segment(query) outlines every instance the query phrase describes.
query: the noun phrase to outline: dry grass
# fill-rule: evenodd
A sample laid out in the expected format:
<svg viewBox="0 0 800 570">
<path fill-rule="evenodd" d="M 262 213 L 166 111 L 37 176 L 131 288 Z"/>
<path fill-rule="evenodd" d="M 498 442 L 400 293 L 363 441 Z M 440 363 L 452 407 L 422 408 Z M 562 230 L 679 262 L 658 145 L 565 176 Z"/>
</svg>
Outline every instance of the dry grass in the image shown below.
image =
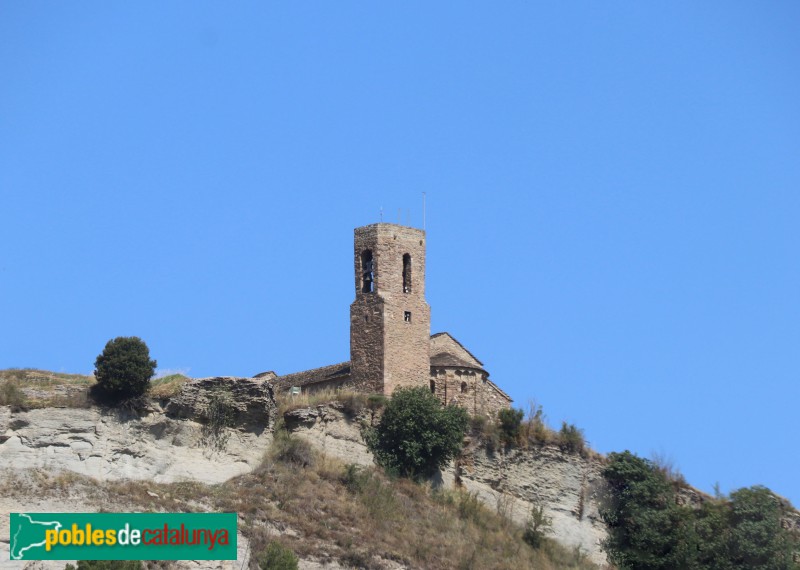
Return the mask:
<svg viewBox="0 0 800 570">
<path fill-rule="evenodd" d="M 95 382 L 94 376 L 60 373 L 34 369 L 7 369 L 0 371 L 0 386 L 14 386 L 20 390 L 24 396 L 24 407 L 29 408 L 60 407 L 89 407 L 91 402 L 88 396 L 88 390 Z"/>
<path fill-rule="evenodd" d="M 344 412 L 351 416 L 356 416 L 365 409 L 378 410 L 386 404 L 386 398 L 379 395 L 369 395 L 349 390 L 324 389 L 319 391 L 292 396 L 286 391 L 276 392 L 275 396 L 279 417 L 290 411 L 336 402 L 340 404 Z"/>
<path fill-rule="evenodd" d="M 89 478 L 72 474 L 49 475 L 45 473 L 4 482 L 0 489 L 4 492 L 66 498 L 109 509 L 172 512 L 238 512 L 240 530 L 249 538 L 254 569 L 256 558 L 269 542 L 277 540 L 303 558 L 330 559 L 358 568 L 384 568 L 387 561 L 397 561 L 411 568 L 435 570 L 452 569 L 518 569 L 522 568 L 587 570 L 596 567 L 582 559 L 581 553 L 570 551 L 547 539 L 539 550 L 534 550 L 522 540 L 522 530 L 493 510 L 485 507 L 473 496 L 457 490 L 440 491 L 406 480 L 391 480 L 374 468 L 349 467 L 335 460 L 319 455 L 305 469 L 272 453 L 256 472 L 216 485 L 193 483 L 159 484 L 147 481 L 108 482 L 100 484 Z"/>
<path fill-rule="evenodd" d="M 540 405 L 534 400 L 529 400 L 528 408 L 520 425 L 517 437 L 512 441 L 506 441 L 497 422 L 483 417 L 473 417 L 471 421 L 471 433 L 477 440 L 485 445 L 488 452 L 493 453 L 498 450 L 515 448 L 525 450 L 551 445 L 556 445 L 566 453 L 575 454 L 590 460 L 604 460 L 603 456 L 590 448 L 584 438 L 583 431 L 572 424 L 563 423 L 560 431 L 555 430 L 548 426 L 547 419 Z"/>
<path fill-rule="evenodd" d="M 56 407 L 87 408 L 93 405 L 89 390 L 97 383 L 93 375 L 86 375 L 59 373 L 35 369 L 0 369 L 0 405 L 14 405 L 21 409 Z M 176 374 L 152 380 L 148 396 L 157 399 L 167 399 L 175 396 L 190 378 L 180 374 Z M 21 392 L 22 398 L 19 398 L 17 392 Z M 3 403 L 8 399 L 10 403 Z"/>
<path fill-rule="evenodd" d="M 155 379 L 150 382 L 150 387 L 148 393 L 151 397 L 158 399 L 168 399 L 173 397 L 178 394 L 181 388 L 190 378 L 181 374 L 173 374 L 164 377 Z"/>
<path fill-rule="evenodd" d="M 19 369 L 13 368 L 9 369 L 0 370 L 0 381 L 5 380 L 16 380 L 23 386 L 39 387 L 46 386 L 57 386 L 70 385 L 89 386 L 95 382 L 94 377 L 91 375 L 61 373 L 29 368 Z"/>
</svg>

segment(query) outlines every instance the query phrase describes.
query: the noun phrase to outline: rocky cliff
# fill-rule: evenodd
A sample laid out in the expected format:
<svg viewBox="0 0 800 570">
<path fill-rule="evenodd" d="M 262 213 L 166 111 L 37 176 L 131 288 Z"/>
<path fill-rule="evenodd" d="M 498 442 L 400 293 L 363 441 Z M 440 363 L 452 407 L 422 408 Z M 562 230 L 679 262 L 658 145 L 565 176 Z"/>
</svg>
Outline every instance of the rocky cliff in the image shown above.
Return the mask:
<svg viewBox="0 0 800 570">
<path fill-rule="evenodd" d="M 12 413 L 8 407 L 0 407 L 0 468 L 20 473 L 34 468 L 50 473 L 73 472 L 102 481 L 129 479 L 164 483 L 182 481 L 219 483 L 256 469 L 271 443 L 276 407 L 270 383 L 262 379 L 212 378 L 190 381 L 173 397 L 135 410 L 49 408 Z M 533 504 L 542 504 L 553 521 L 553 537 L 565 544 L 579 548 L 596 562 L 605 561 L 598 542 L 603 538 L 602 525 L 598 522 L 595 495 L 600 473 L 598 462 L 564 454 L 556 448 L 543 448 L 530 451 L 488 454 L 484 448 L 471 444 L 457 465 L 447 470 L 435 484 L 449 486 L 460 485 L 509 518 L 524 523 Z M 373 460 L 360 434 L 361 421 L 375 421 L 366 414 L 354 419 L 336 402 L 326 405 L 300 409 L 285 414 L 286 428 L 327 455 L 348 463 L 372 466 Z M 1 505 L 4 512 L 22 507 L 8 496 Z M 227 411 L 220 419 L 214 410 L 221 405 Z M 0 545 L 9 537 L 0 536 Z"/>
<path fill-rule="evenodd" d="M 241 378 L 211 378 L 195 380 L 184 385 L 178 395 L 163 404 L 151 402 L 139 409 L 69 408 L 46 408 L 14 413 L 7 407 L 0 407 L 0 467 L 19 469 L 38 468 L 55 471 L 66 470 L 104 480 L 129 479 L 146 479 L 162 482 L 186 480 L 216 483 L 250 471 L 259 464 L 272 438 L 271 427 L 274 422 L 275 406 L 270 383 L 257 380 Z M 228 414 L 215 425 L 208 420 L 214 406 L 222 397 Z"/>
<path fill-rule="evenodd" d="M 441 474 L 437 483 L 448 487 L 460 485 L 466 490 L 477 495 L 484 504 L 521 524 L 526 523 L 533 505 L 541 505 L 552 521 L 551 536 L 563 544 L 580 550 L 596 564 L 606 564 L 606 558 L 600 543 L 606 536 L 606 529 L 599 516 L 598 509 L 599 494 L 603 485 L 601 460 L 596 457 L 588 458 L 563 452 L 556 446 L 549 445 L 526 450 L 501 450 L 491 453 L 482 445 L 470 443 L 457 463 Z M 360 426 L 363 421 L 370 422 L 369 415 L 353 418 L 344 413 L 339 405 L 333 404 L 295 410 L 285 414 L 287 428 L 297 436 L 309 441 L 327 454 L 349 463 L 372 465 L 372 457 L 361 436 Z"/>
</svg>

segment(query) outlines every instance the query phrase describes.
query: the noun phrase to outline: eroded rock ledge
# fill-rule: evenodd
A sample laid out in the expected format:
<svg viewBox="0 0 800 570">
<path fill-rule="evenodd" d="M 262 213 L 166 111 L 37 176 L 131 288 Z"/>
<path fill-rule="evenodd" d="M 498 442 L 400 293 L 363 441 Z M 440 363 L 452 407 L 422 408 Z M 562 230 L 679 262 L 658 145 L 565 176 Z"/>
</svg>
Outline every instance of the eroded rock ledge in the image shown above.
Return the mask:
<svg viewBox="0 0 800 570">
<path fill-rule="evenodd" d="M 192 480 L 207 483 L 218 483 L 251 471 L 259 464 L 272 439 L 271 429 L 276 411 L 271 385 L 263 380 L 244 378 L 207 378 L 187 382 L 177 396 L 161 405 L 155 401 L 139 411 L 101 408 L 48 408 L 12 413 L 8 407 L 0 408 L 0 467 L 17 469 L 40 468 L 54 471 L 68 470 L 102 480 L 124 479 L 151 479 L 157 482 Z M 209 437 L 207 410 L 210 400 L 224 393 L 230 407 L 230 421 L 227 426 L 217 426 L 213 438 Z M 223 439 L 225 445 L 213 445 Z"/>
</svg>

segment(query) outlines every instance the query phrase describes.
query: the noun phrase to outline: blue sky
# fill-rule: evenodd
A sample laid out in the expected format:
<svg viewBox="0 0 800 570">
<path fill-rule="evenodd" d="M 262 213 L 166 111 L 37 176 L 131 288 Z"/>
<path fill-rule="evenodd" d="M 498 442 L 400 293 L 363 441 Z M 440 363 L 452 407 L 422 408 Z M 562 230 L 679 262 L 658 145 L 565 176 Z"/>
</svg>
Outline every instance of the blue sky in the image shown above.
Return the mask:
<svg viewBox="0 0 800 570">
<path fill-rule="evenodd" d="M 565 419 L 580 426 L 595 449 L 669 455 L 692 483 L 705 490 L 764 484 L 800 505 L 797 423 L 800 395 L 800 104 L 800 4 L 793 2 L 497 3 L 286 3 L 136 2 L 0 3 L 0 366 L 88 373 L 107 339 L 136 334 L 148 343 L 162 370 L 182 370 L 193 376 L 248 375 L 271 369 L 284 373 L 347 360 L 353 228 L 380 219 L 421 225 L 421 195 L 427 192 L 428 290 L 433 332 L 448 330 L 484 361 L 493 378 L 523 407 L 534 397 L 556 428 Z"/>
</svg>

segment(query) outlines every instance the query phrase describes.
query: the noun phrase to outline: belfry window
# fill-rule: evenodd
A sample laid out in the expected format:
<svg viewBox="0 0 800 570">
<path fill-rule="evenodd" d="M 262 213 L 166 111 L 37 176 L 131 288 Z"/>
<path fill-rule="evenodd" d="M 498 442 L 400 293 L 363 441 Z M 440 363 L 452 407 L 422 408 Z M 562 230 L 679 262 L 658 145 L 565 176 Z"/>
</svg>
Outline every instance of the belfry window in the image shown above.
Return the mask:
<svg viewBox="0 0 800 570">
<path fill-rule="evenodd" d="M 430 388 L 431 392 L 435 394 L 436 392 L 436 383 L 434 380 L 430 380 Z"/>
<path fill-rule="evenodd" d="M 405 311 L 404 314 L 404 321 L 410 323 L 411 321 L 411 312 L 409 311 Z"/>
<path fill-rule="evenodd" d="M 402 275 L 403 283 L 403 293 L 410 293 L 412 285 L 411 284 L 411 258 L 410 254 L 403 254 L 403 271 Z"/>
<path fill-rule="evenodd" d="M 461 393 L 467 393 L 468 391 L 468 386 L 467 382 L 462 382 L 461 385 Z"/>
<path fill-rule="evenodd" d="M 362 283 L 361 291 L 364 293 L 370 293 L 374 291 L 374 262 L 371 250 L 364 250 L 361 255 L 361 261 Z"/>
</svg>

